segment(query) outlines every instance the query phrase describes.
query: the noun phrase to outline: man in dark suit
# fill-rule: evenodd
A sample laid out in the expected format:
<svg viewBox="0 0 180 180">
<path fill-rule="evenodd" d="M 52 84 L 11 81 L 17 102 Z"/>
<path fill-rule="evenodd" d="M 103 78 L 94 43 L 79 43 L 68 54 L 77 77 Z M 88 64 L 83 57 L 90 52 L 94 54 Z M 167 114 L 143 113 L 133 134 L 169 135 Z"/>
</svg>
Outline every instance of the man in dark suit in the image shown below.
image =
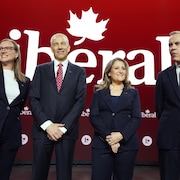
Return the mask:
<svg viewBox="0 0 180 180">
<path fill-rule="evenodd" d="M 180 72 L 180 31 L 174 31 L 170 33 L 169 44 L 169 49 L 172 60 L 175 62 L 172 66 L 166 69 L 158 74 L 158 78 L 156 83 L 155 92 L 156 110 L 157 116 L 159 120 L 159 125 L 158 132 L 157 143 L 159 150 L 159 158 L 160 170 L 161 180 L 178 180 L 180 177 L 180 88 L 177 86 L 180 84 L 180 80 L 179 76 Z"/>
<path fill-rule="evenodd" d="M 34 118 L 33 133 L 33 152 L 34 154 L 32 170 L 32 180 L 47 180 L 49 168 L 54 147 L 55 147 L 57 180 L 71 180 L 72 168 L 75 145 L 75 141 L 78 136 L 78 120 L 85 105 L 86 89 L 86 74 L 84 69 L 69 62 L 67 57 L 70 50 L 69 39 L 63 34 L 59 33 L 51 36 L 51 48 L 55 58 L 54 61 L 39 65 L 36 68 L 32 83 L 32 87 L 30 93 L 32 114 Z M 60 90 L 57 89 L 56 82 L 56 72 L 57 74 L 60 63 L 62 66 L 63 81 Z"/>
</svg>

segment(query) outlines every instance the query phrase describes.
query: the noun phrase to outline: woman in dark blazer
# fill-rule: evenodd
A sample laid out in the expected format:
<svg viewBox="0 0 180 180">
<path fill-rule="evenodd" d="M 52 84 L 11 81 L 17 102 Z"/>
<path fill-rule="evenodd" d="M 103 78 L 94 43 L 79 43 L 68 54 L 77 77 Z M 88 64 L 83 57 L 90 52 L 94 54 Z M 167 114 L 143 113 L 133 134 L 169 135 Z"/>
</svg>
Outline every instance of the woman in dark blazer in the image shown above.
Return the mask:
<svg viewBox="0 0 180 180">
<path fill-rule="evenodd" d="M 19 147 L 21 146 L 21 130 L 20 113 L 22 109 L 28 94 L 30 83 L 30 79 L 23 74 L 20 69 L 20 60 L 21 60 L 19 47 L 16 42 L 10 39 L 4 39 L 0 41 L 0 100 L 0 180 L 9 180 L 14 160 Z"/>
<path fill-rule="evenodd" d="M 90 116 L 90 120 L 94 129 L 94 135 L 92 143 L 92 180 L 111 180 L 111 176 L 115 180 L 131 180 L 133 176 L 134 165 L 138 149 L 138 138 L 136 132 L 140 124 L 141 120 L 141 114 L 140 101 L 139 94 L 137 89 L 131 87 L 130 83 L 128 80 L 128 72 L 129 68 L 128 63 L 124 60 L 119 58 L 115 58 L 108 63 L 105 69 L 103 80 L 101 84 L 95 86 L 96 88 L 93 99 L 91 107 Z"/>
</svg>

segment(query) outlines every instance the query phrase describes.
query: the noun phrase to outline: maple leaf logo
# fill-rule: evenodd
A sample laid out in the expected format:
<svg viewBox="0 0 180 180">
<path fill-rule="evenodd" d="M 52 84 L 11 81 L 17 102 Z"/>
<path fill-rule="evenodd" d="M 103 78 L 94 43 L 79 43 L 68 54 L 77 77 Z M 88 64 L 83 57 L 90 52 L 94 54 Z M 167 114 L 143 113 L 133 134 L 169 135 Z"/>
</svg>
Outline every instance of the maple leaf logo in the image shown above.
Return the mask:
<svg viewBox="0 0 180 180">
<path fill-rule="evenodd" d="M 70 20 L 68 20 L 68 22 L 70 26 L 70 28 L 67 28 L 67 31 L 72 35 L 78 37 L 83 37 L 79 40 L 74 42 L 74 45 L 77 45 L 82 43 L 86 38 L 96 41 L 103 39 L 105 37 L 101 35 L 106 29 L 107 31 L 106 27 L 105 27 L 109 20 L 110 19 L 104 20 L 99 21 L 101 22 L 96 22 L 96 21 L 98 14 L 95 14 L 92 9 L 92 7 L 87 11 L 82 11 L 82 15 L 80 20 L 75 13 L 74 15 L 70 10 Z"/>
</svg>

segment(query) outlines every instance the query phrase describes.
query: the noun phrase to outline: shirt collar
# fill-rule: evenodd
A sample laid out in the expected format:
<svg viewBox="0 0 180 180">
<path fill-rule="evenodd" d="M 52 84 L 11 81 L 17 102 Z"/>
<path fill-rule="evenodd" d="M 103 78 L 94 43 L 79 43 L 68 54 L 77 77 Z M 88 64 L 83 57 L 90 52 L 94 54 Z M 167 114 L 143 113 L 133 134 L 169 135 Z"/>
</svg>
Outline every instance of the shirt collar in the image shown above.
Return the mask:
<svg viewBox="0 0 180 180">
<path fill-rule="evenodd" d="M 175 63 L 176 68 L 180 68 L 180 64 Z"/>
<path fill-rule="evenodd" d="M 58 60 L 54 59 L 54 67 L 57 67 L 60 63 Z M 66 60 L 61 63 L 64 67 L 67 66 L 68 62 L 67 58 Z"/>
</svg>

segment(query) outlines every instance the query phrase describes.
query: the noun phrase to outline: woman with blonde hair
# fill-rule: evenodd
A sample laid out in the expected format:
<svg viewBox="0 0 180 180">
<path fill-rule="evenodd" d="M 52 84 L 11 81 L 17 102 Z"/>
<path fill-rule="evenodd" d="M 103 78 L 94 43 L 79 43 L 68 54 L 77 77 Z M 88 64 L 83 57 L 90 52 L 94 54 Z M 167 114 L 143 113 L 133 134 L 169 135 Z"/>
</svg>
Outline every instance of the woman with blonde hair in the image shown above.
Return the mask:
<svg viewBox="0 0 180 180">
<path fill-rule="evenodd" d="M 0 180 L 9 180 L 14 160 L 18 150 L 21 145 L 21 130 L 20 113 L 24 105 L 28 95 L 30 84 L 30 79 L 25 76 L 21 71 L 20 60 L 21 60 L 21 56 L 19 47 L 15 41 L 7 38 L 0 41 L 0 99 Z"/>
<path fill-rule="evenodd" d="M 94 129 L 94 135 L 92 143 L 92 180 L 97 180 L 101 179 L 106 180 L 111 180 L 111 176 L 114 180 L 131 180 L 133 176 L 133 171 L 136 157 L 138 150 L 138 139 L 136 131 L 140 124 L 141 120 L 141 115 L 140 100 L 138 90 L 132 87 L 130 82 L 128 79 L 129 67 L 128 63 L 124 60 L 120 58 L 116 58 L 110 61 L 109 61 L 105 69 L 102 83 L 95 86 L 95 90 L 91 106 L 90 115 L 90 120 L 92 125 Z"/>
</svg>

